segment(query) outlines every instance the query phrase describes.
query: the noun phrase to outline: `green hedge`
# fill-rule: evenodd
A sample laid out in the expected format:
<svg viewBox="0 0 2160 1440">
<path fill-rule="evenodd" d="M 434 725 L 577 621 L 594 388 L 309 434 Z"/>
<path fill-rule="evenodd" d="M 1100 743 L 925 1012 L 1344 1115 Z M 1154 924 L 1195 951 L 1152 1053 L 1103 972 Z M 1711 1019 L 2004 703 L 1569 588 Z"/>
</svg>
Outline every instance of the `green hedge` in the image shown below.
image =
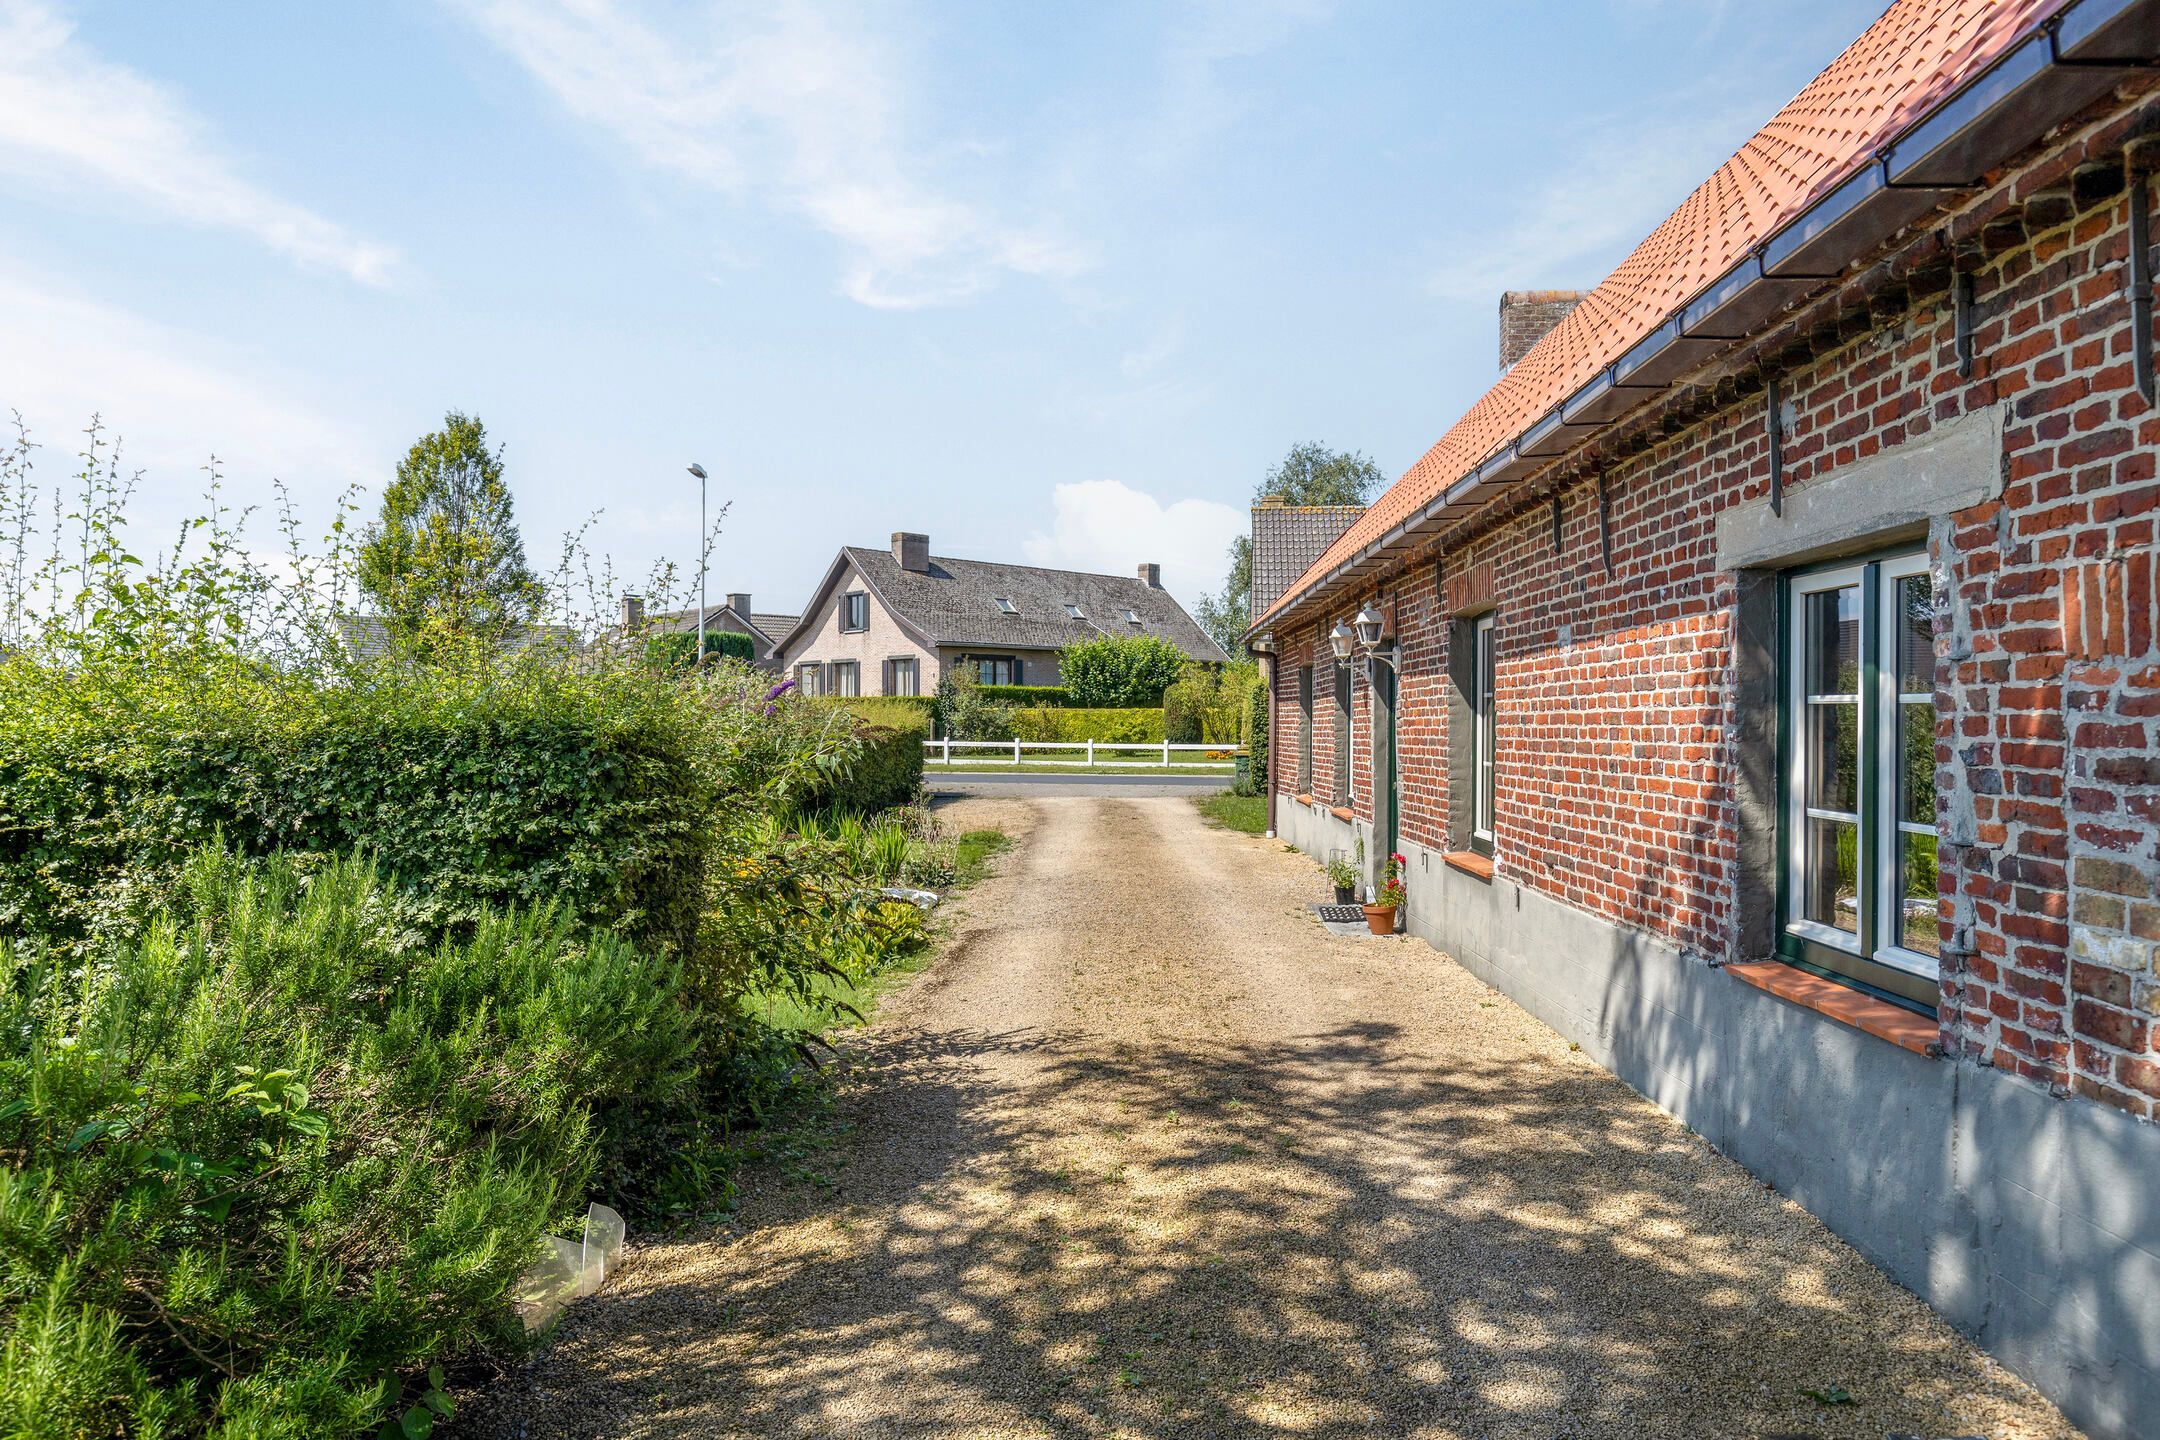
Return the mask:
<svg viewBox="0 0 2160 1440">
<path fill-rule="evenodd" d="M 909 802 L 921 789 L 924 765 L 923 742 L 931 732 L 932 697 L 828 697 L 819 703 L 843 709 L 862 723 L 855 732 L 861 748 L 843 770 L 802 798 L 803 808 L 847 810 L 867 814 Z"/>
<path fill-rule="evenodd" d="M 1062 686 L 994 685 L 979 685 L 979 689 L 984 699 L 992 703 L 1018 707 L 1064 707 L 1073 704 L 1069 691 Z"/>
<path fill-rule="evenodd" d="M 1159 743 L 1164 739 L 1163 710 L 1151 708 L 1101 709 L 1014 709 L 1012 716 L 1015 736 L 1023 741 L 1046 742 L 1086 742 Z"/>
<path fill-rule="evenodd" d="M 175 917 L 103 956 L 96 984 L 37 949 L 0 943 L 0 1097 L 0 1276 L 1 1431 L 14 1436 L 356 1437 L 431 1400 L 427 1367 L 515 1333 L 510 1287 L 586 1197 L 606 1142 L 596 1116 L 688 1105 L 695 1044 L 677 970 L 608 937 L 581 936 L 564 908 L 478 917 L 466 942 L 419 946 L 402 923 L 399 900 L 362 860 L 242 862 L 210 852 L 190 857 L 174 889 Z"/>
<path fill-rule="evenodd" d="M 128 931 L 158 907 L 188 854 L 219 837 L 245 853 L 367 851 L 417 898 L 417 920 L 434 930 L 469 921 L 483 906 L 558 902 L 580 922 L 681 954 L 696 931 L 719 786 L 711 732 L 683 689 L 639 674 L 556 671 L 479 678 L 387 668 L 329 683 L 242 663 L 163 670 L 104 664 L 63 674 L 20 657 L 0 664 L 0 931 L 70 939 Z"/>
</svg>

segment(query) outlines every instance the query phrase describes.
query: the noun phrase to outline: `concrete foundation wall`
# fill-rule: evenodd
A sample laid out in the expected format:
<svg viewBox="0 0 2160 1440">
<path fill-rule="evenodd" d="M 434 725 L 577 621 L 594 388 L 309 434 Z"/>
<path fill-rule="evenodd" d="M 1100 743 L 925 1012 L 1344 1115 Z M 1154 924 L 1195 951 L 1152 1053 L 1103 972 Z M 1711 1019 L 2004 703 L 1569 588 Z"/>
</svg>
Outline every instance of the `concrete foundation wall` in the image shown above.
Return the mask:
<svg viewBox="0 0 2160 1440">
<path fill-rule="evenodd" d="M 2160 1440 L 2160 1131 L 2109 1108 L 2057 1099 L 2035 1085 L 1962 1060 L 1925 1058 L 1747 986 L 1652 936 L 1623 928 L 1501 878 L 1488 883 L 1450 868 L 1434 850 L 1408 843 L 1409 929 L 1506 994 L 1613 1073 L 1807 1210 L 2056 1402 L 2098 1440 Z M 1353 839 L 1351 825 L 1288 800 L 1277 813 L 1281 837 L 1318 858 Z"/>
</svg>

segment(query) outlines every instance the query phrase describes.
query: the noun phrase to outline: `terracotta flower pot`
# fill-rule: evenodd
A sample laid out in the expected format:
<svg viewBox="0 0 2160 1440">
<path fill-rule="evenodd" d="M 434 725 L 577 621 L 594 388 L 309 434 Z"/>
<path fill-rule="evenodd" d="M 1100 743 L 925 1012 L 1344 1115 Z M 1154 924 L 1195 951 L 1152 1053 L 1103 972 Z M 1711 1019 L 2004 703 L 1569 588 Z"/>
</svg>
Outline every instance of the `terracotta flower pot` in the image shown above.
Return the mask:
<svg viewBox="0 0 2160 1440">
<path fill-rule="evenodd" d="M 1397 907 L 1368 904 L 1362 907 L 1370 931 L 1377 935 L 1390 935 L 1394 934 L 1397 911 Z"/>
</svg>

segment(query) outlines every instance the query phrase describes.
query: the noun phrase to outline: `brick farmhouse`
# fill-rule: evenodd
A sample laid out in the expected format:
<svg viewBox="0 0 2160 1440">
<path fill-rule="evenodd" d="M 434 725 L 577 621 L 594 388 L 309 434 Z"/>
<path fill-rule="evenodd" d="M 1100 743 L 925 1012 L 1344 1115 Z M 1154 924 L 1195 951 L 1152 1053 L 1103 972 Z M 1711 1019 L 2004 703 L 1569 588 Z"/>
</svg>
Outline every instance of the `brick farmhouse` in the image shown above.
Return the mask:
<svg viewBox="0 0 2160 1440">
<path fill-rule="evenodd" d="M 2160 1435 L 2160 481 L 2152 377 L 2152 171 L 2160 164 L 2160 4 L 2147 0 L 1900 0 L 1588 294 L 1534 293 L 1551 326 L 1441 439 L 1253 620 L 1274 677 L 1270 807 L 1275 832 L 1318 858 L 1355 844 L 1407 856 L 1406 922 L 1828 1224 L 2052 1396 L 2095 1436 Z"/>
</svg>

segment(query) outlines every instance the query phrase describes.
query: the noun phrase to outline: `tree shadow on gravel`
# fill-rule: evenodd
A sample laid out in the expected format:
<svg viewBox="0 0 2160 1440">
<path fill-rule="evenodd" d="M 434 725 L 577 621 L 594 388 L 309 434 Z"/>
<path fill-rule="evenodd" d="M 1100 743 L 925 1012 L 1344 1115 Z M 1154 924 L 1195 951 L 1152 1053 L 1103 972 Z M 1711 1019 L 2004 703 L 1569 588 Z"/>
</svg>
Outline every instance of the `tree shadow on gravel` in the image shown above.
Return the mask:
<svg viewBox="0 0 2160 1440">
<path fill-rule="evenodd" d="M 1157 1049 L 1034 1032 L 907 1032 L 874 1038 L 846 1112 L 853 1127 L 831 1184 L 782 1188 L 737 1241 L 704 1244 L 696 1265 L 657 1245 L 614 1293 L 574 1310 L 547 1361 L 494 1399 L 490 1432 L 534 1436 L 1235 1436 L 1692 1437 L 1957 1433 L 1945 1402 L 1992 1387 L 2017 1404 L 2015 1388 L 1971 1362 L 1947 1329 L 1843 1246 L 1587 1062 L 1465 1060 L 1408 1050 L 1396 1027 L 1376 1022 L 1278 1044 Z"/>
</svg>

